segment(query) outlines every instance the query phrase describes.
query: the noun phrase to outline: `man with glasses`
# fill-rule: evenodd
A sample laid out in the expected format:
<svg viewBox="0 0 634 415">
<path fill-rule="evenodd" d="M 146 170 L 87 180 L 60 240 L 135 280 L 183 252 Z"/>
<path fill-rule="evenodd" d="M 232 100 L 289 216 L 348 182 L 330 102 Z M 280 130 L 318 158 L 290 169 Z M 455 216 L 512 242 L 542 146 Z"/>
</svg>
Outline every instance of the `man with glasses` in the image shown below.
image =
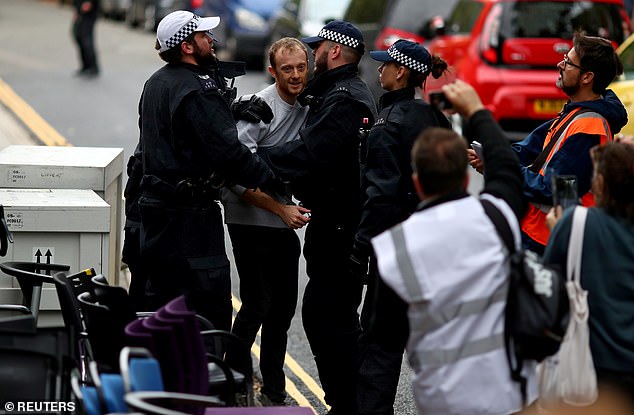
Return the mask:
<svg viewBox="0 0 634 415">
<path fill-rule="evenodd" d="M 539 126 L 523 140 L 512 145 L 521 162 L 524 178 L 524 194 L 531 203 L 522 222 L 522 238 L 524 246 L 542 255 L 550 234 L 545 223 L 546 215 L 552 205 L 552 175 L 574 175 L 577 179 L 578 193 L 584 206 L 594 205 L 591 189 L 592 169 L 590 150 L 593 146 L 612 141 L 614 137 L 627 122 L 627 113 L 619 98 L 607 86 L 624 71 L 622 64 L 610 41 L 578 32 L 573 39 L 573 47 L 558 65 L 559 75 L 556 84 L 569 98 L 558 117 Z M 469 150 L 471 166 L 482 170 L 483 164 L 473 150 Z"/>
</svg>

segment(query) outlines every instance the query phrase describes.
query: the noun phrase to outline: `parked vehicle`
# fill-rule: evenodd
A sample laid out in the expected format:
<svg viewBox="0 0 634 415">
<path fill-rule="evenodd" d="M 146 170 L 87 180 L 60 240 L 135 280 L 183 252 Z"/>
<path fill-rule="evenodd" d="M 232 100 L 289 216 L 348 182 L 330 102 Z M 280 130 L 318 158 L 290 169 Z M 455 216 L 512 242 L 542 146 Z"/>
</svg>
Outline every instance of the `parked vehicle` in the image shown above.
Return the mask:
<svg viewBox="0 0 634 415">
<path fill-rule="evenodd" d="M 203 13 L 204 0 L 128 0 L 130 3 L 126 12 L 126 22 L 132 27 L 139 27 L 148 31 L 155 31 L 161 19 L 171 12 L 178 10 L 188 10 L 199 14 Z"/>
<path fill-rule="evenodd" d="M 100 6 L 101 12 L 104 17 L 109 18 L 115 20 L 123 20 L 125 16 L 131 0 L 100 0 Z"/>
<path fill-rule="evenodd" d="M 387 5 L 382 23 L 382 28 L 375 40 L 374 44 L 374 48 L 378 50 L 387 50 L 397 39 L 405 39 L 420 43 L 423 43 L 444 27 L 444 19 L 449 15 L 458 0 L 392 0 Z"/>
<path fill-rule="evenodd" d="M 224 60 L 243 60 L 250 64 L 261 65 L 265 51 L 269 34 L 269 25 L 268 21 L 282 6 L 284 0 L 205 0 L 203 8 L 205 15 L 211 15 L 220 16 L 221 20 L 220 24 L 214 31 L 215 36 L 219 41 L 217 45 Z"/>
<path fill-rule="evenodd" d="M 341 19 L 350 0 L 286 0 L 281 9 L 271 17 L 269 22 L 270 28 L 270 34 L 268 40 L 269 45 L 281 38 L 287 36 L 299 38 L 309 36 L 313 36 L 328 22 L 332 20 Z"/>
<path fill-rule="evenodd" d="M 444 24 L 444 18 L 447 17 L 458 0 L 351 0 L 344 16 L 344 20 L 350 21 L 359 27 L 363 34 L 368 50 L 385 50 L 398 39 L 405 39 L 423 43 L 430 37 L 441 31 Z M 376 99 L 385 92 L 380 86 L 377 69 L 379 65 L 366 54 L 360 64 L 360 75 L 368 85 Z"/>
<path fill-rule="evenodd" d="M 630 35 L 619 47 L 617 51 L 622 61 L 624 70 L 623 74 L 609 86 L 617 95 L 623 103 L 628 113 L 628 124 L 621 130 L 621 134 L 634 135 L 634 35 Z"/>
<path fill-rule="evenodd" d="M 459 0 L 446 22 L 445 33 L 433 39 L 429 45 L 430 52 L 441 55 L 453 68 L 454 75 L 473 85 L 485 104 L 504 128 L 508 130 L 530 130 L 538 124 L 555 116 L 561 109 L 568 97 L 555 85 L 558 74 L 556 66 L 571 47 L 573 33 L 580 28 L 589 34 L 609 39 L 617 46 L 629 35 L 630 23 L 621 0 Z M 427 89 L 429 93 L 439 84 L 431 82 Z"/>
</svg>

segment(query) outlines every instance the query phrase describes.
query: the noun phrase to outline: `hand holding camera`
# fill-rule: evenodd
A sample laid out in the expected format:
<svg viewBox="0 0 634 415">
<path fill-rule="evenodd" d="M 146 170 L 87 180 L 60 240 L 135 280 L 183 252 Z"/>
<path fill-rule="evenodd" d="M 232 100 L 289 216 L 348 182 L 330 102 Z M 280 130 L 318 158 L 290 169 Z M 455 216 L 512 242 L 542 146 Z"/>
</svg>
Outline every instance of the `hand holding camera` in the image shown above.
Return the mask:
<svg viewBox="0 0 634 415">
<path fill-rule="evenodd" d="M 445 100 L 451 103 L 451 110 L 458 113 L 467 119 L 476 112 L 485 108 L 474 88 L 470 85 L 461 80 L 457 80 L 454 82 L 443 86 L 442 91 L 445 97 Z"/>
</svg>

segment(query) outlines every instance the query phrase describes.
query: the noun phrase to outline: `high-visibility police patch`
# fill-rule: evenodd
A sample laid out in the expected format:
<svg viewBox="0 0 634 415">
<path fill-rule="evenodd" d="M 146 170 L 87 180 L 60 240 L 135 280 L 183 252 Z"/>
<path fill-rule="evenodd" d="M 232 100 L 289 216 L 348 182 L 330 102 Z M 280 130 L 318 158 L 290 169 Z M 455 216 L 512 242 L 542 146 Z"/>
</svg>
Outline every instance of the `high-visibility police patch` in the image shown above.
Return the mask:
<svg viewBox="0 0 634 415">
<path fill-rule="evenodd" d="M 343 86 L 338 86 L 334 91 L 335 93 L 340 92 L 341 92 L 345 93 L 350 94 L 350 90 L 347 87 Z"/>
<path fill-rule="evenodd" d="M 374 126 L 384 125 L 386 122 L 385 118 L 378 118 L 373 125 Z"/>
<path fill-rule="evenodd" d="M 205 90 L 209 90 L 218 89 L 218 86 L 216 82 L 213 78 L 208 75 L 203 74 L 199 74 L 198 77 L 204 91 Z"/>
</svg>

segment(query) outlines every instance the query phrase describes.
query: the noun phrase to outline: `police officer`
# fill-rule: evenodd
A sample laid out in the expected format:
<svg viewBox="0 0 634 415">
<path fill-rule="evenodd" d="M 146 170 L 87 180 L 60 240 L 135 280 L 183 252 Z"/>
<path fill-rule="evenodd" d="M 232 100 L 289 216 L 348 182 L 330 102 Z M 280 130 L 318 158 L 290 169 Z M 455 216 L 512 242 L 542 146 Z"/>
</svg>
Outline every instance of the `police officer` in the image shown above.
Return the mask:
<svg viewBox="0 0 634 415">
<path fill-rule="evenodd" d="M 379 117 L 370 131 L 364 177 L 365 202 L 363 206 L 361 220 L 357 231 L 350 265 L 354 274 L 364 277 L 371 262 L 367 290 L 361 319 L 364 332 L 361 337 L 358 400 L 359 414 L 394 414 L 393 407 L 400 374 L 402 357 L 409 332 L 406 312 L 408 306 L 379 278 L 370 243 L 371 238 L 408 218 L 414 212 L 419 201 L 411 179 L 412 171 L 410 156 L 413 143 L 421 131 L 428 127 L 451 127 L 446 117 L 437 109 L 421 99 L 415 99 L 416 89 L 424 85 L 428 76 L 440 77 L 447 68 L 446 62 L 436 56 L 432 57 L 422 45 L 408 40 L 398 40 L 386 51 L 370 51 L 371 57 L 382 63 L 378 70 L 381 85 L 387 92 L 381 96 Z"/>
<path fill-rule="evenodd" d="M 76 73 L 77 76 L 88 77 L 94 77 L 99 75 L 99 69 L 94 41 L 94 29 L 99 12 L 100 4 L 100 0 L 73 0 L 73 5 L 74 11 L 73 16 L 72 31 L 73 37 L 78 48 L 81 62 L 81 67 Z"/>
<path fill-rule="evenodd" d="M 127 265 L 131 278 L 129 282 L 129 296 L 135 310 L 147 310 L 147 306 L 144 301 L 146 284 L 148 279 L 147 272 L 143 265 L 140 255 L 140 243 L 141 221 L 138 203 L 141 192 L 140 186 L 143 175 L 142 158 L 142 150 L 140 142 L 128 160 L 127 169 L 128 179 L 124 190 L 126 219 L 124 227 L 124 240 L 122 254 L 122 261 Z M 256 98 L 235 100 L 238 91 L 234 86 L 229 86 L 228 79 L 233 84 L 233 79 L 246 73 L 244 62 L 229 62 L 215 61 L 209 68 L 210 72 L 218 87 L 218 91 L 227 103 L 231 105 L 231 110 L 235 120 L 243 120 L 257 124 L 261 121 L 269 122 L 272 115 L 271 110 L 265 102 Z"/>
<path fill-rule="evenodd" d="M 356 375 L 357 345 L 360 328 L 357 310 L 361 298 L 362 286 L 359 281 L 352 278 L 347 270 L 347 260 L 350 255 L 354 233 L 359 219 L 359 130 L 365 122 L 373 123 L 376 113 L 375 104 L 367 85 L 358 77 L 358 63 L 365 49 L 361 32 L 352 24 L 342 21 L 332 21 L 322 28 L 317 36 L 302 40 L 312 48 L 314 59 L 314 77 L 299 98 L 310 106 L 305 128 L 300 130 L 300 139 L 263 151 L 262 155 L 277 174 L 286 180 L 290 180 L 293 193 L 313 214 L 305 232 L 304 253 L 309 280 L 303 299 L 303 324 L 314 356 L 327 403 L 332 407 L 330 414 L 352 414 L 356 412 Z"/>
<path fill-rule="evenodd" d="M 235 123 L 211 68 L 216 62 L 211 31 L 220 22 L 218 17 L 203 18 L 187 11 L 175 11 L 166 16 L 158 25 L 156 48 L 167 64 L 153 74 L 145 84 L 139 104 L 140 143 L 143 172 L 140 197 L 138 202 L 141 222 L 141 261 L 149 279 L 145 299 L 151 309 L 159 307 L 180 294 L 184 294 L 190 306 L 220 329 L 230 330 L 231 316 L 229 263 L 224 249 L 224 233 L 217 189 L 228 180 L 250 188 L 256 188 L 272 181 L 273 175 L 267 166 L 238 141 Z"/>
</svg>

